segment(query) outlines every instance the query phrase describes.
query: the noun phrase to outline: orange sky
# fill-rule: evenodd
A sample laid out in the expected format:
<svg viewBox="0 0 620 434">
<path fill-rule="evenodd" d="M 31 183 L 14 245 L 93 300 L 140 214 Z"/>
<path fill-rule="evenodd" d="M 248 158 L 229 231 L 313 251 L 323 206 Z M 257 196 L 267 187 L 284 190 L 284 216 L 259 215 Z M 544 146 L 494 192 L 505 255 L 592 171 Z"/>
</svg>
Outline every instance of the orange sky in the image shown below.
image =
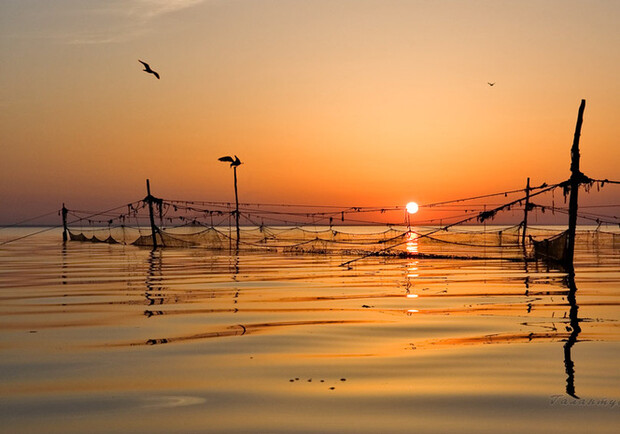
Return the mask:
<svg viewBox="0 0 620 434">
<path fill-rule="evenodd" d="M 401 205 L 412 199 L 424 203 L 520 188 L 530 176 L 533 184 L 558 182 L 569 177 L 569 153 L 580 99 L 588 100 L 581 140 L 583 172 L 594 178 L 620 179 L 620 31 L 617 26 L 620 2 L 602 1 L 222 0 L 107 0 L 83 2 L 64 0 L 0 0 L 0 140 L 3 148 L 0 163 L 0 225 L 56 209 L 65 201 L 70 208 L 100 210 L 144 197 L 144 180 L 150 177 L 155 195 L 169 199 L 231 200 L 231 170 L 216 158 L 235 153 L 246 163 L 239 170 L 239 188 L 242 201 L 358 205 Z M 607 187 L 605 203 L 620 203 L 620 187 Z M 161 74 L 161 81 L 141 71 L 140 57 Z"/>
</svg>

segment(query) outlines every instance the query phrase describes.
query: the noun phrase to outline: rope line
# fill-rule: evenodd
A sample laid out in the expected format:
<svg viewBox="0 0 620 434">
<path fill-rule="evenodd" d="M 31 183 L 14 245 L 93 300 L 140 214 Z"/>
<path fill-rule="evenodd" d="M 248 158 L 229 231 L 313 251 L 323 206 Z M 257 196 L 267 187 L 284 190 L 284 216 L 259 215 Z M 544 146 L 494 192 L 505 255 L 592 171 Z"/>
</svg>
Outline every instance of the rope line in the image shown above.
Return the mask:
<svg viewBox="0 0 620 434">
<path fill-rule="evenodd" d="M 526 196 L 522 198 L 508 203 L 492 210 L 481 213 L 476 216 L 466 218 L 458 222 L 447 225 L 440 229 L 437 229 L 426 234 L 419 235 L 418 239 L 427 237 L 443 230 L 447 230 L 451 227 L 468 222 L 475 218 L 479 218 L 484 214 L 492 217 L 495 213 L 512 205 L 526 200 Z M 409 241 L 406 240 L 380 250 L 377 252 L 372 252 L 357 258 L 341 263 L 340 266 L 347 266 L 354 262 L 367 258 L 371 256 L 376 256 L 383 252 L 387 251 L 405 244 Z M 530 198 L 537 196 L 553 189 L 557 188 L 560 184 L 547 187 L 540 191 L 529 195 Z"/>
<path fill-rule="evenodd" d="M 107 231 L 118 229 L 137 229 L 141 236 L 144 227 L 151 227 L 143 213 L 150 203 L 154 204 L 159 217 L 160 226 L 164 228 L 164 222 L 169 223 L 168 230 L 198 225 L 209 229 L 228 224 L 230 233 L 231 219 L 236 216 L 237 210 L 231 202 L 166 200 L 149 196 L 143 199 L 99 212 L 79 210 L 67 210 L 72 219 L 67 225 L 88 223 L 90 232 Z M 391 222 L 354 218 L 352 214 L 364 213 L 368 214 L 404 211 L 405 206 L 350 206 L 264 203 L 242 202 L 237 211 L 242 221 L 258 229 L 242 229 L 246 232 L 252 230 L 265 230 L 264 221 L 280 223 L 286 225 L 294 224 L 299 231 L 303 226 L 328 227 L 339 227 L 343 223 L 359 225 L 383 225 L 399 234 L 376 242 L 384 244 L 399 241 L 376 252 L 342 263 L 346 265 L 369 256 L 380 254 L 407 243 L 399 240 L 406 233 L 394 228 L 409 226 L 403 222 Z M 552 185 L 545 184 L 527 189 L 518 189 L 420 205 L 421 208 L 433 208 L 437 210 L 452 211 L 458 214 L 416 222 L 416 227 L 425 226 L 438 222 L 440 227 L 432 227 L 428 233 L 420 234 L 419 238 L 435 239 L 430 235 L 476 220 L 481 223 L 494 218 L 498 212 L 508 210 L 522 210 L 521 204 L 527 199 L 521 195 L 516 199 L 503 204 L 465 203 L 477 200 L 526 192 L 532 198 L 560 187 L 566 189 L 570 180 Z M 602 224 L 617 224 L 618 216 L 587 212 L 581 212 L 578 217 Z M 591 179 L 586 177 L 581 183 L 587 189 L 596 182 L 600 184 L 620 184 L 620 181 Z M 61 227 L 57 225 L 1 243 L 3 245 Z M 531 204 L 532 208 L 567 213 L 566 209 L 560 207 Z M 20 225 L 60 211 L 56 210 L 4 227 L 0 230 Z M 318 239 L 322 241 L 346 244 L 357 244 L 351 241 Z M 586 208 L 616 207 L 620 205 L 594 205 Z M 107 224 L 107 228 L 94 228 L 93 225 Z M 135 219 L 135 226 L 124 223 Z M 210 226 L 199 220 L 210 220 Z M 480 245 L 459 243 L 476 247 Z M 168 237 L 175 235 L 167 232 Z M 490 211 L 485 208 L 492 205 Z"/>
<path fill-rule="evenodd" d="M 0 227 L 0 230 L 2 230 L 19 226 L 32 221 L 37 220 L 41 218 L 49 216 L 53 214 L 57 214 L 60 210 L 53 210 L 53 211 L 34 217 L 23 220 L 13 224 Z"/>
</svg>

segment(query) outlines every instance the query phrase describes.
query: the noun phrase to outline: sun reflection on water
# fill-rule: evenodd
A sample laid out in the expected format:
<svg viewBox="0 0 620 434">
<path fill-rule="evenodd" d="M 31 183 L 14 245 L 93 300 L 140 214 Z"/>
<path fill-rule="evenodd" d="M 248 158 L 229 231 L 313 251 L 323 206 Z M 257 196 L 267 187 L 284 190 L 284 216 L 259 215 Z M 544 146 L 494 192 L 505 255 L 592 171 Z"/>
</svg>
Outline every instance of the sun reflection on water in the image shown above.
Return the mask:
<svg viewBox="0 0 620 434">
<path fill-rule="evenodd" d="M 406 298 L 411 299 L 418 298 L 418 294 L 413 293 L 412 290 L 415 285 L 415 279 L 419 277 L 418 260 L 413 260 L 407 263 L 406 286 Z M 406 249 L 408 253 L 418 253 L 418 234 L 409 230 L 406 235 Z M 407 309 L 407 315 L 419 312 L 417 309 Z"/>
<path fill-rule="evenodd" d="M 406 233 L 406 249 L 408 253 L 418 254 L 418 234 L 414 232 L 410 231 Z"/>
</svg>

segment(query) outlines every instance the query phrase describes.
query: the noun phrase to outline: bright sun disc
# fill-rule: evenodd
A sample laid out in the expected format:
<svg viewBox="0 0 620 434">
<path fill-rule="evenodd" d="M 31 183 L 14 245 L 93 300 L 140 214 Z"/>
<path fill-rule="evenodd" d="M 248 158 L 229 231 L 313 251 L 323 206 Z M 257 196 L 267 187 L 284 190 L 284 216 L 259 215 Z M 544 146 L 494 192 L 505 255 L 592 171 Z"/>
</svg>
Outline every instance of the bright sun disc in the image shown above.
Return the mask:
<svg viewBox="0 0 620 434">
<path fill-rule="evenodd" d="M 418 212 L 419 207 L 417 203 L 413 202 L 410 202 L 406 204 L 406 209 L 409 214 L 414 214 Z"/>
</svg>

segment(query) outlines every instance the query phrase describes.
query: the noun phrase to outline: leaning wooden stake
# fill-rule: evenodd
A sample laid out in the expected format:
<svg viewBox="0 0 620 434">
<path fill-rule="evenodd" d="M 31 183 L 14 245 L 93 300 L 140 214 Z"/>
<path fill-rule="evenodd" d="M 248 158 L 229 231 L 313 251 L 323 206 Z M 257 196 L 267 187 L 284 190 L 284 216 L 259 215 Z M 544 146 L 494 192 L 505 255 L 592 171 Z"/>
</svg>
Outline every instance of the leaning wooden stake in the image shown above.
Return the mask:
<svg viewBox="0 0 620 434">
<path fill-rule="evenodd" d="M 157 232 L 157 228 L 155 224 L 153 208 L 153 197 L 150 190 L 150 183 L 149 179 L 146 180 L 147 190 L 147 194 L 146 201 L 148 202 L 149 210 L 150 222 L 152 233 L 153 249 L 157 249 L 157 240 L 156 236 Z"/>
<path fill-rule="evenodd" d="M 525 191 L 526 193 L 526 198 L 524 214 L 523 227 L 522 238 L 521 242 L 524 249 L 525 249 L 526 243 L 526 233 L 528 221 L 528 215 L 530 204 L 529 200 L 530 196 L 530 178 L 528 177 L 527 179 L 527 183 Z"/>
<path fill-rule="evenodd" d="M 582 100 L 579 109 L 573 144 L 571 150 L 571 176 L 569 181 L 570 187 L 569 212 L 569 223 L 566 250 L 566 254 L 564 260 L 566 266 L 571 272 L 573 269 L 573 264 L 578 205 L 578 189 L 583 177 L 580 171 L 580 161 L 579 142 L 586 100 Z"/>
</svg>

